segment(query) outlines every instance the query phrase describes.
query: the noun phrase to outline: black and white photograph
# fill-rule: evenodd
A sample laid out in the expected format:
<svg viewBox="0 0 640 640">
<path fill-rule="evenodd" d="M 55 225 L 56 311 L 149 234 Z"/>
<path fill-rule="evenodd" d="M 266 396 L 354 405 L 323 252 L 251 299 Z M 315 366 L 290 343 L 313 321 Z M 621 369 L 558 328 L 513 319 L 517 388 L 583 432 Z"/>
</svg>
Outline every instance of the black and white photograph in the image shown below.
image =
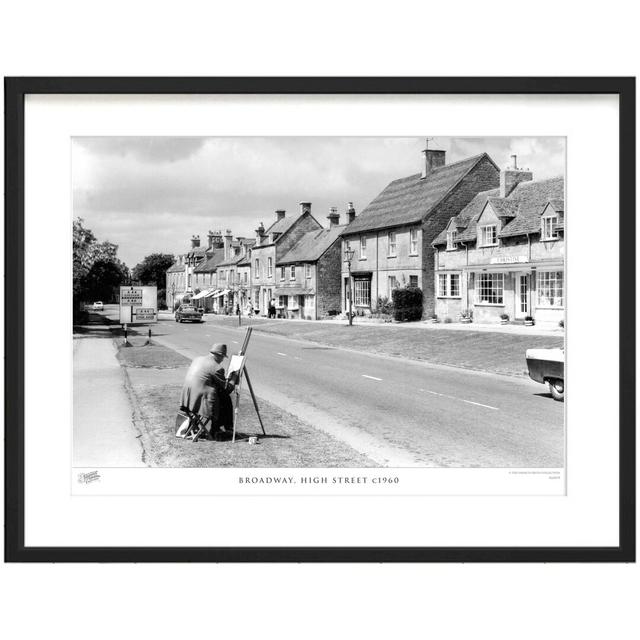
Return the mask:
<svg viewBox="0 0 640 640">
<path fill-rule="evenodd" d="M 80 484 L 93 484 L 104 468 L 159 467 L 170 468 L 315 469 L 308 482 L 324 482 L 321 470 L 373 468 L 516 469 L 562 472 L 565 466 L 565 346 L 567 299 L 565 256 L 572 216 L 565 208 L 566 139 L 561 136 L 457 136 L 418 131 L 414 137 L 266 137 L 76 136 L 71 139 L 73 253 L 73 466 Z"/>
</svg>

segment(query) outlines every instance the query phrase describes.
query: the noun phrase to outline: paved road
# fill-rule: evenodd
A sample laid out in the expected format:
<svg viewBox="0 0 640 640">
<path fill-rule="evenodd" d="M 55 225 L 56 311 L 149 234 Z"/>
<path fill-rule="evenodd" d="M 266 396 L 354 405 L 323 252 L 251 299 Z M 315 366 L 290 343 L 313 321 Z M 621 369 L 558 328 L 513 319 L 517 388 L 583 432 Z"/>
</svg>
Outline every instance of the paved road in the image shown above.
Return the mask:
<svg viewBox="0 0 640 640">
<path fill-rule="evenodd" d="M 530 381 L 326 347 L 254 331 L 248 353 L 248 367 L 256 394 L 300 416 L 308 422 L 342 439 L 383 465 L 396 466 L 418 466 L 561 467 L 564 455 L 563 405 L 550 399 L 542 386 Z M 217 326 L 214 320 L 201 324 L 178 324 L 170 320 L 161 320 L 154 330 L 158 341 L 191 357 L 207 352 L 212 342 L 226 342 L 233 353 L 240 348 L 246 329 Z"/>
</svg>

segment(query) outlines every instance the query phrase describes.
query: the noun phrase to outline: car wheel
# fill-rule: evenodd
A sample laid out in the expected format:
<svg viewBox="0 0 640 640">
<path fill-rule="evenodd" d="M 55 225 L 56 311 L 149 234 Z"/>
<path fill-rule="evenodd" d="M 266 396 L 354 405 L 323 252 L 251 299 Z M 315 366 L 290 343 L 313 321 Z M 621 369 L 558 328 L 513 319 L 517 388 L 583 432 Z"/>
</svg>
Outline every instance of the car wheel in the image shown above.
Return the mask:
<svg viewBox="0 0 640 640">
<path fill-rule="evenodd" d="M 551 379 L 547 381 L 548 383 L 549 389 L 552 396 L 554 400 L 559 401 L 564 401 L 564 381 L 560 379 Z"/>
</svg>

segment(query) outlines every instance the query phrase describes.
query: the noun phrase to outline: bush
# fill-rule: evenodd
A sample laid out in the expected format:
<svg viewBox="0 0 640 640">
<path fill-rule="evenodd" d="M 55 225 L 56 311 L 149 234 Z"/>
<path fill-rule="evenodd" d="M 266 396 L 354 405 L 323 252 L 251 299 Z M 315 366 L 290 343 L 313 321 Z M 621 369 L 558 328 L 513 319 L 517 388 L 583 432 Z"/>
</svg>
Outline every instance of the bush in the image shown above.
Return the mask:
<svg viewBox="0 0 640 640">
<path fill-rule="evenodd" d="M 385 296 L 386 297 L 378 297 L 376 305 L 376 312 L 379 314 L 385 314 L 389 315 L 393 313 L 393 305 L 389 298 Z"/>
<path fill-rule="evenodd" d="M 395 321 L 413 321 L 422 319 L 423 306 L 422 308 L 423 295 L 422 290 L 416 287 L 396 288 L 392 293 L 393 314 Z"/>
</svg>

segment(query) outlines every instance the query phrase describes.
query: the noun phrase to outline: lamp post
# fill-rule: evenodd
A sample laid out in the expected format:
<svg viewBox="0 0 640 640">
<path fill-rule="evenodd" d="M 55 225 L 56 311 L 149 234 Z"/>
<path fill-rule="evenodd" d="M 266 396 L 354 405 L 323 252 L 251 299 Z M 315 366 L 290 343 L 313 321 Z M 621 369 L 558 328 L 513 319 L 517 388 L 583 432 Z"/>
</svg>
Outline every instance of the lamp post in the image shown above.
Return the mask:
<svg viewBox="0 0 640 640">
<path fill-rule="evenodd" d="M 354 255 L 354 250 L 348 247 L 345 251 L 345 262 L 347 262 L 348 270 L 348 285 L 347 289 L 348 303 L 348 314 L 349 326 L 352 326 L 352 301 L 351 278 L 351 263 L 353 259 Z"/>
<path fill-rule="evenodd" d="M 174 280 L 172 278 L 171 287 L 171 304 L 172 306 L 171 311 L 173 311 L 175 307 L 175 295 L 176 285 Z"/>
</svg>

